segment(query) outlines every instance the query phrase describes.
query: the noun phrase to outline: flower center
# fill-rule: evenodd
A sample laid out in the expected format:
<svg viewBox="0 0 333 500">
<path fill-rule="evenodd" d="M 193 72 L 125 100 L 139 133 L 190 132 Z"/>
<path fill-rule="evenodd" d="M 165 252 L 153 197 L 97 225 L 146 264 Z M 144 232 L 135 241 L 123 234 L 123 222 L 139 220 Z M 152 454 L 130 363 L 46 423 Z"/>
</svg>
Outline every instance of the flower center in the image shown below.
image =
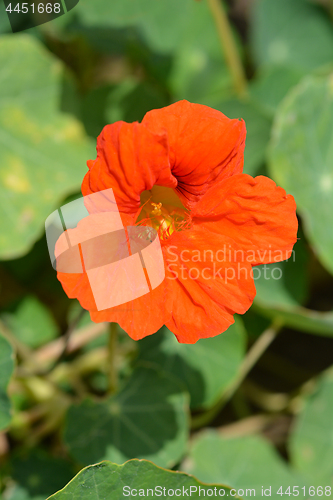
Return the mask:
<svg viewBox="0 0 333 500">
<path fill-rule="evenodd" d="M 174 232 L 183 230 L 189 228 L 191 223 L 191 219 L 189 211 L 184 206 L 172 188 L 166 188 L 159 186 L 154 186 L 151 191 L 144 191 L 141 195 L 141 210 L 137 222 L 138 225 L 144 225 L 153 227 L 158 233 L 161 240 L 167 240 Z"/>
</svg>

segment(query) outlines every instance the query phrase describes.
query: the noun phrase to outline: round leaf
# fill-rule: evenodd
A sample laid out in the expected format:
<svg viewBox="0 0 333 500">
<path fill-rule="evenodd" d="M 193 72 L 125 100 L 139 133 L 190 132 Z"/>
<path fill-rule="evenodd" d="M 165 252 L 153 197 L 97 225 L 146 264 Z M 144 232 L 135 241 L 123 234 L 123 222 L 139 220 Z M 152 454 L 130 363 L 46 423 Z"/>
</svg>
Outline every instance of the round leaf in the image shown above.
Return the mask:
<svg viewBox="0 0 333 500">
<path fill-rule="evenodd" d="M 0 257 L 6 259 L 20 256 L 25 253 L 42 233 L 45 220 L 65 195 L 78 188 L 86 171 L 85 161 L 95 155 L 93 149 L 83 133 L 83 129 L 74 118 L 61 112 L 62 84 L 64 73 L 63 65 L 42 46 L 36 39 L 26 35 L 9 35 L 1 37 L 0 44 L 0 228 Z"/>
<path fill-rule="evenodd" d="M 11 467 L 11 471 L 12 481 L 8 481 L 9 485 L 4 494 L 5 500 L 45 500 L 45 498 L 59 489 L 64 487 L 71 478 L 74 472 L 72 464 L 60 458 L 56 458 L 48 454 L 43 450 L 38 449 L 33 451 L 28 455 L 24 454 L 16 457 L 12 460 Z"/>
<path fill-rule="evenodd" d="M 283 66 L 275 66 L 259 73 L 251 83 L 250 90 L 252 98 L 260 104 L 270 116 L 274 116 L 277 107 L 289 90 L 297 84 L 304 75 L 303 71 L 297 70 L 293 67 Z"/>
<path fill-rule="evenodd" d="M 257 291 L 255 303 L 262 307 L 274 308 L 275 307 L 286 307 L 291 308 L 301 305 L 307 299 L 308 291 L 308 277 L 304 270 L 307 265 L 307 252 L 303 242 L 300 239 L 295 245 L 291 256 L 287 261 L 277 262 L 267 265 L 257 266 L 253 268 L 253 274 Z"/>
<path fill-rule="evenodd" d="M 322 377 L 314 393 L 309 396 L 305 399 L 303 408 L 298 418 L 290 439 L 290 447 L 291 460 L 295 467 L 301 472 L 307 475 L 312 482 L 317 486 L 333 485 L 333 435 L 332 431 L 333 413 L 333 371 L 332 370 Z"/>
<path fill-rule="evenodd" d="M 257 0 L 254 4 L 252 15 L 251 32 L 252 45 L 255 58 L 258 64 L 267 66 L 276 65 L 288 65 L 294 68 L 298 68 L 304 71 L 308 71 L 325 64 L 331 64 L 333 57 L 333 27 L 328 16 L 323 9 L 313 3 L 306 0 Z"/>
<path fill-rule="evenodd" d="M 3 315 L 11 330 L 20 341 L 33 348 L 38 347 L 54 339 L 57 335 L 59 330 L 49 310 L 37 299 L 33 296 L 27 296 L 19 305 L 15 313 Z"/>
<path fill-rule="evenodd" d="M 309 77 L 302 81 L 300 85 L 289 94 L 278 109 L 274 126 L 269 158 L 270 170 L 273 179 L 295 197 L 298 208 L 304 220 L 304 229 L 309 240 L 322 263 L 333 274 L 333 82 L 332 78 L 324 79 Z"/>
<path fill-rule="evenodd" d="M 174 53 L 174 59 L 168 80 L 175 100 L 182 99 L 186 99 L 192 102 L 200 102 L 201 100 L 210 96 L 221 99 L 222 95 L 230 95 L 233 85 L 230 73 L 221 52 L 220 42 L 212 14 L 208 6 L 208 2 L 193 2 L 187 18 L 187 22 L 184 26 L 181 38 Z"/>
<path fill-rule="evenodd" d="M 265 494 L 273 500 L 277 500 L 282 497 L 276 493 L 282 485 L 284 492 L 287 487 L 295 485 L 306 486 L 306 481 L 292 472 L 269 443 L 259 436 L 243 436 L 235 438 L 222 437 L 217 431 L 204 431 L 194 441 L 189 457 L 183 465 L 186 471 L 195 475 L 200 479 L 206 482 L 220 482 L 229 484 L 234 488 L 251 491 L 246 496 L 265 498 L 262 494 L 262 487 L 266 490 L 271 488 L 271 495 Z"/>
<path fill-rule="evenodd" d="M 242 118 L 245 122 L 247 131 L 246 140 L 246 145 L 244 153 L 244 173 L 254 176 L 263 165 L 265 160 L 267 147 L 270 135 L 271 127 L 271 121 L 256 103 L 249 101 L 242 101 L 234 99 L 234 100 L 215 102 L 213 101 L 205 103 L 217 109 L 230 118 Z"/>
<path fill-rule="evenodd" d="M 129 458 L 145 458 L 153 460 L 159 465 L 169 467 L 174 465 L 183 455 L 186 445 L 188 434 L 188 396 L 178 381 L 162 372 L 147 368 L 137 368 L 123 390 L 117 395 L 102 402 L 87 400 L 77 406 L 72 406 L 68 412 L 64 439 L 70 452 L 77 461 L 83 464 L 93 463 L 103 459 L 109 459 L 115 462 L 120 463 Z"/>
<path fill-rule="evenodd" d="M 213 338 L 199 340 L 195 345 L 179 344 L 174 335 L 165 327 L 158 333 L 139 342 L 140 350 L 139 358 L 156 364 L 164 370 L 180 379 L 182 383 L 186 385 L 191 397 L 191 408 L 209 407 L 213 405 L 236 376 L 240 365 L 245 353 L 245 338 L 243 325 L 240 319 L 236 317 L 236 322 L 225 332 Z"/>
<path fill-rule="evenodd" d="M 180 2 L 177 0 L 160 0 L 156 2 L 151 2 L 151 0 L 118 0 L 110 2 L 109 0 L 95 0 L 93 4 L 88 0 L 81 0 L 75 10 L 76 14 L 79 14 L 81 19 L 86 26 L 111 27 L 116 28 L 137 27 L 139 31 L 145 38 L 153 49 L 163 52 L 167 52 L 175 50 L 182 35 L 182 33 L 193 4 L 193 0 L 184 0 Z"/>
<path fill-rule="evenodd" d="M 110 498 L 117 500 L 123 499 L 128 491 L 137 490 L 132 492 L 140 497 L 153 496 L 154 492 L 161 493 L 156 495 L 169 500 L 175 495 L 183 498 L 191 494 L 191 498 L 199 498 L 199 487 L 206 491 L 213 490 L 207 496 L 213 494 L 216 487 L 215 496 L 226 497 L 230 495 L 230 488 L 223 485 L 209 485 L 201 483 L 194 477 L 187 474 L 163 469 L 146 460 L 132 460 L 122 465 L 114 464 L 106 461 L 83 469 L 65 488 L 48 499 L 49 500 L 100 500 Z M 239 499 L 238 495 L 233 497 Z"/>
</svg>

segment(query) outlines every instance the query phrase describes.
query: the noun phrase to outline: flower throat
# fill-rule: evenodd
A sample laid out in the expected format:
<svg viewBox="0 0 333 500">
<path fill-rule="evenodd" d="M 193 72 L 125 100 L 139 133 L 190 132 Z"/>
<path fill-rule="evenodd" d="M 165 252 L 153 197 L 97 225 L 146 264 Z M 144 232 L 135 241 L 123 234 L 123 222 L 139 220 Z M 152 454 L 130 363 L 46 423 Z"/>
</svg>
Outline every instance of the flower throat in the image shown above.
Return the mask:
<svg viewBox="0 0 333 500">
<path fill-rule="evenodd" d="M 187 229 L 191 226 L 191 217 L 189 212 L 183 205 L 178 197 L 172 189 L 158 186 L 154 186 L 151 191 L 145 191 L 141 196 L 141 200 L 142 204 L 139 216 L 137 220 L 137 225 L 144 225 L 153 227 L 158 233 L 161 240 L 166 240 L 175 232 Z"/>
</svg>

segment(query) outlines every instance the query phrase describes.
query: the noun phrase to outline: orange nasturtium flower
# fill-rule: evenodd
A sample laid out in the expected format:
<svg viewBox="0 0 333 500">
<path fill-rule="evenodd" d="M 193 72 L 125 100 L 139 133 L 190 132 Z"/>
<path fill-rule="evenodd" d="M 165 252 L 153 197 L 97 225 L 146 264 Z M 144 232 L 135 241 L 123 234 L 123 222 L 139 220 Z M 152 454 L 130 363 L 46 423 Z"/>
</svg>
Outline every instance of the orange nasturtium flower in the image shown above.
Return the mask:
<svg viewBox="0 0 333 500">
<path fill-rule="evenodd" d="M 256 292 L 251 267 L 289 259 L 296 239 L 297 227 L 295 200 L 270 179 L 263 176 L 253 177 L 242 173 L 246 130 L 243 120 L 228 118 L 218 111 L 202 105 L 181 101 L 164 108 L 148 112 L 141 123 L 118 122 L 105 127 L 97 140 L 97 159 L 88 163 L 89 171 L 84 178 L 81 190 L 84 196 L 112 187 L 124 226 L 149 225 L 158 231 L 164 259 L 166 277 L 160 285 L 149 293 L 128 303 L 101 311 L 97 310 L 86 273 L 66 274 L 58 272 L 58 276 L 68 296 L 79 300 L 83 308 L 88 309 L 94 322 L 117 322 L 133 339 L 137 340 L 154 333 L 165 324 L 182 343 L 195 343 L 198 339 L 216 336 L 227 329 L 234 321 L 233 315 L 245 313 L 252 304 Z"/>
</svg>

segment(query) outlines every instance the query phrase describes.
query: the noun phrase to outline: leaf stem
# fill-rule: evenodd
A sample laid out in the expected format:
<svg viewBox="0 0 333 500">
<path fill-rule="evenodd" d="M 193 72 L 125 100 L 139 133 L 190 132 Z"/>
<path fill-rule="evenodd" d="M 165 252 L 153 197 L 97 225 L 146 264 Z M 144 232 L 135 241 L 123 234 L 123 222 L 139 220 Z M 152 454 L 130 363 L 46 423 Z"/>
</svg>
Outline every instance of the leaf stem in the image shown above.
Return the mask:
<svg viewBox="0 0 333 500">
<path fill-rule="evenodd" d="M 116 392 L 118 385 L 118 381 L 117 370 L 115 360 L 116 362 L 116 353 L 118 333 L 118 327 L 117 323 L 110 323 L 109 331 L 108 344 L 108 357 L 107 361 L 108 389 L 109 393 L 112 394 Z"/>
<path fill-rule="evenodd" d="M 30 348 L 23 343 L 19 341 L 19 340 L 10 329 L 2 319 L 0 319 L 0 332 L 12 346 L 16 352 L 23 361 L 29 360 L 32 356 L 32 352 Z"/>
<path fill-rule="evenodd" d="M 197 416 L 192 417 L 192 423 L 191 425 L 192 429 L 197 429 L 207 425 L 217 416 L 225 405 L 233 396 L 248 374 L 262 355 L 277 336 L 283 325 L 279 321 L 274 321 L 269 328 L 268 327 L 256 341 L 245 357 L 237 376 L 233 382 L 229 386 L 222 395 L 218 402 L 206 412 Z"/>
<path fill-rule="evenodd" d="M 66 342 L 63 336 L 43 346 L 29 356 L 23 364 L 16 369 L 20 377 L 28 377 L 34 375 L 44 375 L 48 373 L 48 370 L 43 371 L 44 367 L 50 363 L 54 363 L 55 359 L 60 357 L 65 347 Z M 108 324 L 105 321 L 104 323 L 90 324 L 74 331 L 70 336 L 66 350 L 68 354 L 72 353 L 78 350 L 105 333 Z M 56 370 L 59 365 L 60 364 L 58 364 L 52 368 Z"/>
<path fill-rule="evenodd" d="M 244 70 L 233 35 L 229 20 L 224 7 L 222 0 L 207 0 L 209 6 L 215 21 L 219 38 L 220 38 L 222 50 L 227 64 L 233 77 L 235 89 L 239 96 L 244 96 L 247 91 L 247 82 Z"/>
<path fill-rule="evenodd" d="M 63 336 L 63 347 L 59 355 L 55 360 L 51 366 L 43 373 L 42 374 L 46 375 L 52 372 L 65 358 L 68 350 L 70 339 L 72 334 L 76 329 L 81 320 L 86 312 L 84 309 L 81 309 L 76 317 L 69 326 L 67 330 Z"/>
</svg>

